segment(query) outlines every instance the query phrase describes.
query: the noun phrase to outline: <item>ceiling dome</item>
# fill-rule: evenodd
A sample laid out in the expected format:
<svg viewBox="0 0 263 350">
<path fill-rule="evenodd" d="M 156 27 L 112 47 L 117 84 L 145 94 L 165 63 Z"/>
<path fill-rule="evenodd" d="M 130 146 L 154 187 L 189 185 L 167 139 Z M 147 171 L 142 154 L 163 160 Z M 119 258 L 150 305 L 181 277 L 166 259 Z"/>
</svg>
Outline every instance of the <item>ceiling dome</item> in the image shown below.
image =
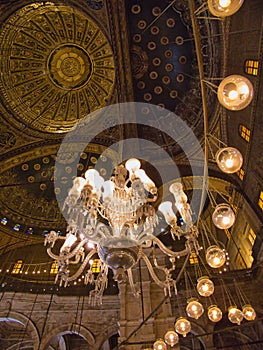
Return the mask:
<svg viewBox="0 0 263 350">
<path fill-rule="evenodd" d="M 0 84 L 0 91 L 11 114 L 15 116 L 12 121 L 21 127 L 21 123 L 32 129 L 44 132 L 65 132 L 70 130 L 77 121 L 97 109 L 104 106 L 109 100 L 114 87 L 115 75 L 115 69 L 112 49 L 106 36 L 96 22 L 87 15 L 67 6 L 56 6 L 50 3 L 46 4 L 41 3 L 23 7 L 12 15 L 5 23 L 0 34 L 0 50 L 6 54 L 2 63 L 2 72 Z"/>
</svg>

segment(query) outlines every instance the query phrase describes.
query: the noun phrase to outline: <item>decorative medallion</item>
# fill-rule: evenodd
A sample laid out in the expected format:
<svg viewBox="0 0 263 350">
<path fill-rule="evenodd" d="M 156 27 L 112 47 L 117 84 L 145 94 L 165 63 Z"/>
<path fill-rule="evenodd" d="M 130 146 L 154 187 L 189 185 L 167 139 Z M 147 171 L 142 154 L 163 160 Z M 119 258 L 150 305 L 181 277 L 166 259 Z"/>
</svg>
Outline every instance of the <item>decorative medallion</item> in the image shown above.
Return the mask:
<svg viewBox="0 0 263 350">
<path fill-rule="evenodd" d="M 113 53 L 109 42 L 106 36 L 98 25 L 92 18 L 69 6 L 56 6 L 51 3 L 40 3 L 23 7 L 12 15 L 3 26 L 0 33 L 0 49 L 2 53 L 2 63 L 0 85 L 0 90 L 7 107 L 12 114 L 17 127 L 23 124 L 30 128 L 40 131 L 49 132 L 65 132 L 70 130 L 78 120 L 84 117 L 93 111 L 104 106 L 111 98 L 115 80 L 115 70 Z"/>
<path fill-rule="evenodd" d="M 142 77 L 148 69 L 148 57 L 145 51 L 143 51 L 140 47 L 136 46 L 133 46 L 131 50 L 131 59 L 132 73 L 135 78 L 138 79 Z"/>
</svg>

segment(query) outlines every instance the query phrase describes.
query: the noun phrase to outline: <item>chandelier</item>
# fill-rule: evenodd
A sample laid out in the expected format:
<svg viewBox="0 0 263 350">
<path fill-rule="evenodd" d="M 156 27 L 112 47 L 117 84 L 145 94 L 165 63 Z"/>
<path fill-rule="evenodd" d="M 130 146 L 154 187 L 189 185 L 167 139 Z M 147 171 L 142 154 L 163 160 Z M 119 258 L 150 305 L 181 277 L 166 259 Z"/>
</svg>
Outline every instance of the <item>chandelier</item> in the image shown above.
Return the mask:
<svg viewBox="0 0 263 350">
<path fill-rule="evenodd" d="M 94 284 L 96 288 L 89 294 L 94 303 L 101 303 L 102 296 L 107 284 L 108 267 L 112 269 L 114 274 L 114 279 L 120 283 L 128 279 L 134 294 L 137 294 L 133 279 L 132 269 L 140 259 L 144 260 L 152 278 L 164 291 L 165 295 L 171 296 L 172 288 L 176 293 L 176 280 L 171 276 L 175 268 L 175 261 L 177 257 L 188 256 L 193 251 L 199 251 L 197 227 L 192 222 L 191 211 L 186 194 L 184 193 L 182 184 L 175 182 L 170 187 L 170 192 L 174 195 L 175 205 L 182 218 L 184 225 L 179 227 L 171 202 L 164 202 L 160 204 L 159 208 L 170 228 L 170 234 L 173 240 L 184 237 L 185 247 L 182 251 L 172 251 L 153 233 L 159 221 L 155 209 L 158 193 L 155 184 L 142 169 L 139 159 L 131 158 L 123 165 L 116 166 L 110 179 L 105 181 L 94 168 L 86 171 L 85 177 L 76 177 L 64 203 L 64 208 L 68 217 L 67 235 L 64 237 L 52 230 L 46 237 L 45 242 L 49 256 L 57 262 L 59 269 L 55 281 L 65 286 L 83 275 L 85 284 Z M 159 266 L 153 248 L 156 244 L 170 260 L 170 268 Z M 99 256 L 99 273 L 95 273 L 92 264 L 92 258 Z M 153 252 L 153 259 L 149 258 L 145 251 L 152 248 Z M 78 266 L 74 273 L 70 274 L 70 265 Z M 163 273 L 162 278 L 155 273 L 155 268 Z M 59 244 L 59 254 L 55 253 L 55 244 Z M 94 246 L 91 250 L 86 247 Z"/>
</svg>

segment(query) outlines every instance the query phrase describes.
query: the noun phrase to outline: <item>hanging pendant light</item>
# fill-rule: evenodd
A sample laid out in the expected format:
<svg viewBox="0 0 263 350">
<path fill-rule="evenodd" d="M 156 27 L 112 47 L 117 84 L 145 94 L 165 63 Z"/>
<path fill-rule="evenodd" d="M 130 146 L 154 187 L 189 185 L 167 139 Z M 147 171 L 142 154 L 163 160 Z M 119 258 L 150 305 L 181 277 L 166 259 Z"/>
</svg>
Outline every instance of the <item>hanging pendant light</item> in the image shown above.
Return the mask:
<svg viewBox="0 0 263 350">
<path fill-rule="evenodd" d="M 190 332 L 191 330 L 191 325 L 190 321 L 183 317 L 179 317 L 176 322 L 175 324 L 175 328 L 176 332 L 180 334 L 184 337 L 186 337 L 186 334 Z"/>
<path fill-rule="evenodd" d="M 153 345 L 153 350 L 167 350 L 167 346 L 165 342 L 161 339 L 158 339 L 158 341 L 157 339 Z"/>
<path fill-rule="evenodd" d="M 215 305 L 211 305 L 210 307 L 209 305 L 208 312 L 208 316 L 209 320 L 211 320 L 213 322 L 219 322 L 222 318 L 222 311 Z"/>
<path fill-rule="evenodd" d="M 253 86 L 251 82 L 247 78 L 240 75 L 231 75 L 222 80 L 218 88 L 217 94 L 219 102 L 227 109 L 237 111 L 242 110 L 248 106 L 252 100 L 254 92 L 253 91 Z"/>
<path fill-rule="evenodd" d="M 208 0 L 208 7 L 211 14 L 217 17 L 225 17 L 230 16 L 237 12 L 243 4 L 244 0 Z"/>
<path fill-rule="evenodd" d="M 227 147 L 218 150 L 215 156 L 215 159 L 220 170 L 224 172 L 225 173 L 234 173 L 241 169 L 243 163 L 243 159 L 242 154 L 235 148 L 231 147 Z"/>
<path fill-rule="evenodd" d="M 231 227 L 234 224 L 235 220 L 235 215 L 229 204 L 225 203 L 223 203 L 217 205 L 212 215 L 212 220 L 215 226 L 219 228 L 220 229 L 227 229 Z"/>
<path fill-rule="evenodd" d="M 209 247 L 208 248 L 206 251 L 206 260 L 209 266 L 210 266 L 213 268 L 218 268 L 224 265 L 224 264 L 226 260 L 226 256 L 225 251 L 216 245 L 213 245 Z"/>
<path fill-rule="evenodd" d="M 242 311 L 243 315 L 246 320 L 251 321 L 255 319 L 256 317 L 256 313 L 254 309 L 250 304 L 247 304 L 242 307 Z"/>
<path fill-rule="evenodd" d="M 164 337 L 165 341 L 168 345 L 172 347 L 176 344 L 177 344 L 179 340 L 179 336 L 178 335 L 175 331 L 171 330 L 170 330 L 168 331 L 167 331 Z"/>
<path fill-rule="evenodd" d="M 207 277 L 209 276 L 202 276 L 196 281 L 198 281 L 197 286 L 197 290 L 200 295 L 204 297 L 208 297 L 212 295 L 214 291 L 214 283 Z"/>
<path fill-rule="evenodd" d="M 188 303 L 186 307 L 186 311 L 188 316 L 192 318 L 197 319 L 204 313 L 204 309 L 202 304 L 196 298 L 192 298 L 188 300 Z"/>
<path fill-rule="evenodd" d="M 241 311 L 234 305 L 233 305 L 228 308 L 228 318 L 230 321 L 231 322 L 240 325 L 243 319 L 243 315 Z"/>
</svg>

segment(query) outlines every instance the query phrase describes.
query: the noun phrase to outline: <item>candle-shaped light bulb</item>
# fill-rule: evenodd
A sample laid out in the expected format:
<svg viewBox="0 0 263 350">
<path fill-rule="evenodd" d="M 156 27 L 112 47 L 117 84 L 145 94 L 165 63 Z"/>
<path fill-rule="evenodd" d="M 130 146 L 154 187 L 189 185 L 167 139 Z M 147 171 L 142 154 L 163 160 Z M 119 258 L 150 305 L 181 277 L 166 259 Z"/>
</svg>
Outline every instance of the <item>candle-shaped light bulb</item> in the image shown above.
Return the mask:
<svg viewBox="0 0 263 350">
<path fill-rule="evenodd" d="M 109 180 L 107 181 L 105 181 L 103 185 L 103 200 L 106 201 L 110 201 L 113 197 L 113 193 L 115 185 L 114 185 L 113 181 Z"/>
<path fill-rule="evenodd" d="M 85 173 L 85 177 L 87 181 L 92 187 L 98 191 L 100 191 L 101 188 L 104 182 L 104 179 L 100 176 L 98 171 L 94 169 L 88 169 Z"/>
<path fill-rule="evenodd" d="M 149 178 L 143 169 L 139 169 L 135 171 L 135 175 L 141 180 L 144 186 L 147 191 L 150 191 L 151 188 L 155 187 L 155 185 L 153 181 Z"/>
<path fill-rule="evenodd" d="M 75 188 L 79 191 L 81 191 L 85 185 L 86 184 L 86 180 L 82 177 L 77 177 L 73 180 L 73 184 L 74 188 Z"/>
<path fill-rule="evenodd" d="M 165 220 L 169 226 L 172 222 L 176 222 L 177 220 L 176 216 L 173 211 L 172 207 L 172 203 L 168 201 L 164 202 L 163 202 L 159 205 L 158 209 L 161 211 L 165 218 Z"/>
<path fill-rule="evenodd" d="M 130 158 L 132 159 L 127 160 L 125 164 L 126 169 L 128 170 L 130 174 L 134 173 L 135 171 L 140 169 L 141 164 L 139 160 L 135 158 Z"/>
<path fill-rule="evenodd" d="M 74 234 L 70 233 L 68 233 L 66 237 L 66 239 L 60 250 L 61 253 L 65 252 L 63 251 L 68 251 L 75 242 L 76 242 L 77 238 Z"/>
</svg>

